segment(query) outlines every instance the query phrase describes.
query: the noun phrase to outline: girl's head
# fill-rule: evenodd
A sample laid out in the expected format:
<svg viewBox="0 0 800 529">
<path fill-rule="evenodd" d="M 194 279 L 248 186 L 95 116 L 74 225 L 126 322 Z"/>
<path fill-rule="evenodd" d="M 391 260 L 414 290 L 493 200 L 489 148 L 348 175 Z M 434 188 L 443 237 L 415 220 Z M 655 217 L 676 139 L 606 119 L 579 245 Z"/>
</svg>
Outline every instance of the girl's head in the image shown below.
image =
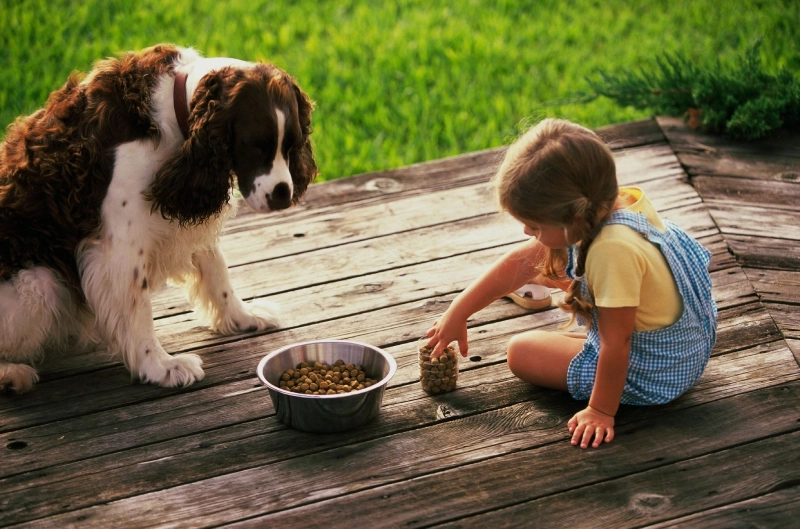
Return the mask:
<svg viewBox="0 0 800 529">
<path fill-rule="evenodd" d="M 569 226 L 577 222 L 596 225 L 597 217 L 602 218 L 612 209 L 618 193 L 614 159 L 609 149 L 595 133 L 581 126 L 563 120 L 547 119 L 530 129 L 509 147 L 504 160 L 495 178 L 497 199 L 501 208 L 521 221 L 554 226 Z"/>
<path fill-rule="evenodd" d="M 523 223 L 563 228 L 568 245 L 579 242 L 576 270 L 578 276 L 583 275 L 586 255 L 599 225 L 612 211 L 618 195 L 615 164 L 611 151 L 595 133 L 583 127 L 563 120 L 545 119 L 522 135 L 515 143 L 510 146 L 494 180 L 498 205 Z M 541 268 L 548 277 L 562 280 L 567 256 L 565 248 L 555 246 L 547 249 Z M 565 297 L 564 308 L 591 321 L 591 304 L 583 300 L 576 282 Z"/>
</svg>

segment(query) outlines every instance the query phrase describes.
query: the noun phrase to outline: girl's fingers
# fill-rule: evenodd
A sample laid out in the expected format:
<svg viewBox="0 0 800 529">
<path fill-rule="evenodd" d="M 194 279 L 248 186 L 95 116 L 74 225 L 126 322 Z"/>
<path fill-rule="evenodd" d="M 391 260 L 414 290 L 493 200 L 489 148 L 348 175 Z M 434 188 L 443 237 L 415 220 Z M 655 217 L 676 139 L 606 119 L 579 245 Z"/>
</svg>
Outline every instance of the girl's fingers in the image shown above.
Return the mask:
<svg viewBox="0 0 800 529">
<path fill-rule="evenodd" d="M 568 429 L 569 433 L 573 433 L 574 430 L 577 424 L 577 420 L 575 414 L 568 422 Z"/>
<path fill-rule="evenodd" d="M 580 439 L 583 434 L 585 427 L 585 426 L 579 423 L 578 423 L 573 432 L 572 438 L 571 439 L 571 443 L 572 445 L 576 445 L 578 444 Z"/>
<path fill-rule="evenodd" d="M 586 427 L 583 432 L 581 443 L 581 448 L 584 449 L 588 447 L 594 434 L 594 430 L 590 427 Z"/>
<path fill-rule="evenodd" d="M 603 427 L 599 426 L 595 428 L 594 441 L 592 445 L 594 448 L 598 448 L 601 444 L 603 442 L 605 430 Z"/>
<path fill-rule="evenodd" d="M 612 428 L 607 428 L 606 433 L 605 442 L 607 443 L 611 442 L 614 438 L 614 429 Z"/>
</svg>

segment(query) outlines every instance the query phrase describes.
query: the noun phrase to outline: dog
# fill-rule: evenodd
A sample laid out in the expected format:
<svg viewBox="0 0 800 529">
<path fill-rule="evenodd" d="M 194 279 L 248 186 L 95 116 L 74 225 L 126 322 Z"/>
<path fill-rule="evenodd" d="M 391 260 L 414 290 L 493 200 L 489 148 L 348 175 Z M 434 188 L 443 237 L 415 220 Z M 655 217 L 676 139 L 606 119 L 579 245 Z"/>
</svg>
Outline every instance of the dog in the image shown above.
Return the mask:
<svg viewBox="0 0 800 529">
<path fill-rule="evenodd" d="M 278 307 L 253 308 L 234 293 L 218 239 L 224 223 L 236 210 L 235 186 L 252 209 L 264 213 L 281 210 L 296 204 L 318 172 L 310 139 L 313 103 L 289 74 L 273 65 L 227 58 L 203 58 L 193 49 L 164 44 L 98 61 L 85 77 L 73 73 L 63 87 L 50 94 L 45 107 L 10 124 L 0 150 L 0 388 L 18 393 L 28 391 L 39 381 L 36 366 L 46 352 L 103 345 L 140 381 L 167 387 L 184 387 L 204 378 L 201 359 L 195 354 L 168 355 L 155 335 L 150 297 L 170 280 L 184 286 L 196 310 L 214 332 L 228 334 L 269 329 L 279 325 Z"/>
</svg>

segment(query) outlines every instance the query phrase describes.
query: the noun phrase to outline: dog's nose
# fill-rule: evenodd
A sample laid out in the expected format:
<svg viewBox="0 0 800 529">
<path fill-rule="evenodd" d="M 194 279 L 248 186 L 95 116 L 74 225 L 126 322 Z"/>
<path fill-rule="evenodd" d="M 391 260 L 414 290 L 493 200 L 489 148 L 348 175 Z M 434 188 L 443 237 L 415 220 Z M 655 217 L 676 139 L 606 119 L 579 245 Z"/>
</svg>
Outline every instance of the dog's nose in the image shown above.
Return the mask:
<svg viewBox="0 0 800 529">
<path fill-rule="evenodd" d="M 271 193 L 267 195 L 267 202 L 270 210 L 278 210 L 285 209 L 291 206 L 292 196 L 292 191 L 288 184 L 284 182 L 276 184 Z"/>
</svg>

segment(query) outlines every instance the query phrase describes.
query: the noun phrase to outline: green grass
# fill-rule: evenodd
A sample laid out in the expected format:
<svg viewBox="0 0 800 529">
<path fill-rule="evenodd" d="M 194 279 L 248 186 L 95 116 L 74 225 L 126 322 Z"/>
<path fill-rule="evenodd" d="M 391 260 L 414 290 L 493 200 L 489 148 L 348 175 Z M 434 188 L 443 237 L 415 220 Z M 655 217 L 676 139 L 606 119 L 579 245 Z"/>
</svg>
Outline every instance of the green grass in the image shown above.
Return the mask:
<svg viewBox="0 0 800 529">
<path fill-rule="evenodd" d="M 680 52 L 701 63 L 737 56 L 759 37 L 765 39 L 761 51 L 766 67 L 800 70 L 800 2 L 793 0 L 739 1 L 701 0 L 637 1 L 563 0 L 541 1 L 463 0 L 442 1 L 268 0 L 138 0 L 0 0 L 0 128 L 43 105 L 48 93 L 60 86 L 72 70 L 88 71 L 95 59 L 165 41 L 195 47 L 206 56 L 227 56 L 272 62 L 292 73 L 316 103 L 314 142 L 323 180 L 399 166 L 502 145 L 512 140 L 528 124 L 546 116 L 560 116 L 593 127 L 648 117 L 645 113 L 600 99 L 587 104 L 551 104 L 587 87 L 585 77 L 600 69 L 611 72 L 651 65 L 658 54 Z"/>
</svg>

